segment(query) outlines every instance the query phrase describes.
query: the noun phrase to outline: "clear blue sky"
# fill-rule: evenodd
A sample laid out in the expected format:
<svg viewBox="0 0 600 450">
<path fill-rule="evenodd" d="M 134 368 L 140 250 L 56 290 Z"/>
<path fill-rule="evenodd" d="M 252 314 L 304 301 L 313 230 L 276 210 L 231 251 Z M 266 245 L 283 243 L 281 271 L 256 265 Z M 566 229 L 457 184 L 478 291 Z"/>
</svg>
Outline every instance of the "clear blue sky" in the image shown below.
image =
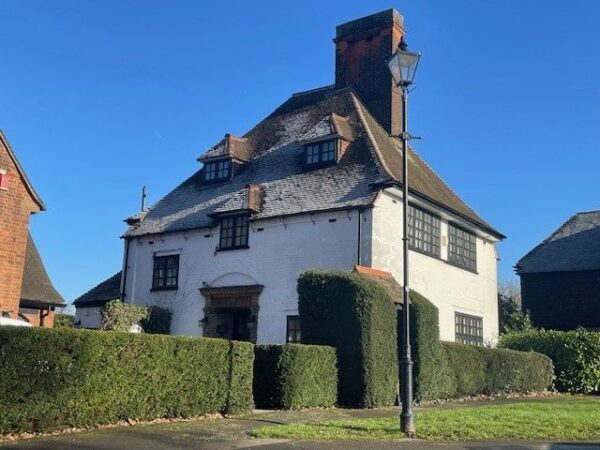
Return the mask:
<svg viewBox="0 0 600 450">
<path fill-rule="evenodd" d="M 0 1 L 2 55 L 0 61 L 0 124 L 49 210 L 32 218 L 31 227 L 47 268 L 59 291 L 70 301 L 121 268 L 123 219 L 139 209 L 140 188 L 147 184 L 151 204 L 199 168 L 195 158 L 227 133 L 242 134 L 294 92 L 332 83 L 334 72 L 334 26 L 352 19 L 394 6 L 404 15 L 410 46 L 424 53 L 410 107 L 411 132 L 424 138 L 415 145 L 422 156 L 475 210 L 509 237 L 500 247 L 500 278 L 513 278 L 512 266 L 523 255 L 575 211 L 600 209 L 598 130 L 600 126 L 600 1 L 446 1 L 237 1 L 217 2 L 181 1 Z"/>
</svg>

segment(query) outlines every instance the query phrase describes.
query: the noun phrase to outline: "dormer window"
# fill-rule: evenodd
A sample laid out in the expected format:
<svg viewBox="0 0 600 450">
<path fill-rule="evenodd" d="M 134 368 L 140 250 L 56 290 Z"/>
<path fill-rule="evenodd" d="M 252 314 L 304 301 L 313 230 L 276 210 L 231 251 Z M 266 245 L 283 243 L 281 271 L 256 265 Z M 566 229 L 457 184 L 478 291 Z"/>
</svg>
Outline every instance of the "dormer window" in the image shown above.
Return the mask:
<svg viewBox="0 0 600 450">
<path fill-rule="evenodd" d="M 332 139 L 324 141 L 311 143 L 305 145 L 305 162 L 306 166 L 326 165 L 337 162 L 338 146 L 338 139 Z"/>
<path fill-rule="evenodd" d="M 214 182 L 226 180 L 230 178 L 231 174 L 231 160 L 229 159 L 217 161 L 206 162 L 204 168 L 204 180 L 207 182 Z"/>
</svg>

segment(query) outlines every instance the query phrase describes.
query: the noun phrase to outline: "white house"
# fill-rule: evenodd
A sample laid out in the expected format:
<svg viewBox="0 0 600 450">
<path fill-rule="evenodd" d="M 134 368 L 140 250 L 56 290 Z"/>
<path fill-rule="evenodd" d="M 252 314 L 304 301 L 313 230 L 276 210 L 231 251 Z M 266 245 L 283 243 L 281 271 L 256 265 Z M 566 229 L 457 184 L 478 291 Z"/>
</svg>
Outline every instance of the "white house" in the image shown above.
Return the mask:
<svg viewBox="0 0 600 450">
<path fill-rule="evenodd" d="M 229 134 L 198 158 L 203 166 L 149 210 L 128 219 L 122 282 L 125 303 L 166 306 L 173 311 L 171 333 L 177 334 L 245 339 L 260 343 L 281 343 L 299 339 L 296 282 L 300 273 L 311 268 L 351 270 L 356 264 L 388 271 L 402 281 L 402 196 L 401 145 L 396 137 L 401 125 L 400 93 L 393 85 L 385 60 L 394 52 L 404 32 L 402 15 L 389 9 L 336 27 L 336 75 L 334 85 L 292 95 L 288 100 L 241 138 Z M 482 219 L 455 194 L 411 148 L 409 155 L 411 287 L 429 298 L 440 310 L 441 339 L 475 343 L 493 340 L 498 332 L 496 243 L 505 237 Z"/>
</svg>

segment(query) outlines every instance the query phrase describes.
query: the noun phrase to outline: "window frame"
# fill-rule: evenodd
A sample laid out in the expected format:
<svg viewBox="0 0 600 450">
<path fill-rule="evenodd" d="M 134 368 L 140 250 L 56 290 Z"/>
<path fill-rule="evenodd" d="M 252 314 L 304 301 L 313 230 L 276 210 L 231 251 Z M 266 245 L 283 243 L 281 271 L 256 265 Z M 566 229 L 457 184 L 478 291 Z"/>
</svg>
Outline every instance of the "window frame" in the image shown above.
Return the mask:
<svg viewBox="0 0 600 450">
<path fill-rule="evenodd" d="M 7 170 L 4 168 L 0 167 L 0 189 L 3 190 L 8 190 L 8 177 Z"/>
<path fill-rule="evenodd" d="M 300 315 L 286 315 L 286 343 L 301 343 L 301 336 L 300 319 Z M 298 325 L 294 327 L 290 327 L 291 323 Z"/>
<path fill-rule="evenodd" d="M 161 291 L 178 290 L 180 254 L 157 255 L 155 254 L 153 258 L 152 284 L 151 291 Z M 169 276 L 168 270 L 173 268 L 168 265 L 169 260 L 175 261 L 175 276 Z M 173 285 L 167 285 L 168 279 L 174 279 L 175 281 Z M 160 276 L 160 270 L 163 270 L 164 274 Z M 163 267 L 159 267 L 162 263 Z"/>
<path fill-rule="evenodd" d="M 218 251 L 224 251 L 249 248 L 249 214 L 236 214 L 222 217 L 220 220 L 220 225 L 219 242 Z M 224 230 L 231 230 L 231 235 L 224 236 Z M 232 240 L 230 244 L 224 246 L 224 240 L 228 240 Z M 240 239 L 240 244 L 235 244 L 238 238 Z M 226 225 L 231 222 L 231 226 Z M 241 232 L 238 234 L 238 230 Z M 242 238 L 244 239 L 242 244 Z"/>
<path fill-rule="evenodd" d="M 338 162 L 339 150 L 339 138 L 333 138 L 333 139 L 311 142 L 304 145 L 304 166 L 309 168 L 331 165 Z M 325 159 L 325 155 L 328 155 L 332 153 L 332 157 Z M 329 148 L 331 143 L 334 148 Z M 309 163 L 309 155 L 312 159 Z M 316 153 L 312 151 L 316 149 Z"/>
<path fill-rule="evenodd" d="M 441 258 L 441 217 L 421 207 L 409 203 L 408 208 L 408 217 L 409 223 L 408 225 L 409 249 L 436 258 Z M 411 211 L 415 211 L 420 213 L 424 216 L 420 220 L 424 225 L 428 225 L 432 228 L 432 232 L 428 232 L 424 228 L 419 230 L 415 227 L 415 223 L 418 218 L 414 215 L 411 216 Z M 430 245 L 433 249 L 433 251 L 429 251 L 414 244 L 414 239 Z M 416 231 L 421 231 L 423 238 L 416 239 Z M 427 242 L 426 235 L 432 236 L 431 242 Z M 426 223 L 425 218 L 430 218 L 432 222 Z M 437 228 L 437 236 L 433 231 Z"/>
<path fill-rule="evenodd" d="M 483 346 L 483 317 L 468 314 L 455 311 L 455 342 L 470 345 Z M 459 319 L 468 321 L 470 323 L 459 323 Z M 459 333 L 459 327 L 461 327 L 461 331 Z M 465 332 L 466 329 L 469 332 Z M 474 324 L 471 323 L 473 320 Z M 470 332 L 474 331 L 474 333 Z"/>
<path fill-rule="evenodd" d="M 233 172 L 233 163 L 230 157 L 225 159 L 222 159 L 211 161 L 204 163 L 203 171 L 203 181 L 206 183 L 215 183 L 225 181 L 231 179 Z M 225 166 L 220 166 L 227 164 L 226 171 L 225 170 Z M 208 176 L 211 175 L 211 178 Z"/>
<path fill-rule="evenodd" d="M 448 263 L 455 266 L 474 273 L 477 273 L 477 235 L 456 224 L 449 222 L 448 225 Z M 467 241 L 463 236 L 469 236 L 473 241 Z M 453 246 L 460 250 L 464 253 L 460 255 L 460 251 L 452 250 Z M 472 246 L 472 248 L 467 248 L 465 242 L 468 246 Z M 465 254 L 465 252 L 472 253 L 469 255 Z"/>
</svg>

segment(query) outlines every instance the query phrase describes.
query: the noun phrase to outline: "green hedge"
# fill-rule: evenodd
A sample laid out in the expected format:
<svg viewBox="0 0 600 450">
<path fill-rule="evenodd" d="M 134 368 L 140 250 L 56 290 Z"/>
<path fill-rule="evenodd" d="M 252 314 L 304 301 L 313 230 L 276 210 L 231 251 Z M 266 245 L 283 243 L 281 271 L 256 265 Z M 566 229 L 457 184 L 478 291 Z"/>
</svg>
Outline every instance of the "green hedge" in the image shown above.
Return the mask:
<svg viewBox="0 0 600 450">
<path fill-rule="evenodd" d="M 556 379 L 556 387 L 559 391 L 577 393 L 600 393 L 600 333 L 579 329 L 571 331 L 532 331 L 508 334 L 501 337 L 501 346 L 518 350 L 531 350 L 547 355 L 554 363 Z"/>
<path fill-rule="evenodd" d="M 338 402 L 341 406 L 370 408 L 394 404 L 396 396 L 398 380 L 396 342 L 396 314 L 395 307 L 386 290 L 375 281 L 355 273 L 337 272 L 308 271 L 300 276 L 298 284 L 300 323 L 302 342 L 306 344 L 324 345 L 336 348 L 339 374 L 338 393 Z"/>
<path fill-rule="evenodd" d="M 285 345 L 257 345 L 255 349 L 254 372 L 254 400 L 258 408 L 296 409 L 314 407 L 331 407 L 336 404 L 337 396 L 337 360 L 334 348 L 314 345 L 287 344 Z"/>
<path fill-rule="evenodd" d="M 509 393 L 524 393 L 544 391 L 551 386 L 553 379 L 553 369 L 551 359 L 539 353 L 477 347 L 458 343 L 441 342 L 446 354 L 451 383 L 448 398 L 456 398 L 480 395 L 495 395 Z"/>
<path fill-rule="evenodd" d="M 252 385 L 253 349 L 251 344 L 223 340 L 68 329 L 53 329 L 0 327 L 0 433 L 50 431 L 70 427 L 83 427 L 111 423 L 124 419 L 146 419 L 184 417 L 213 412 L 234 413 L 250 410 L 252 406 Z"/>
<path fill-rule="evenodd" d="M 415 388 L 415 400 L 419 402 L 438 399 L 456 398 L 480 395 L 495 395 L 503 393 L 525 393 L 545 390 L 552 384 L 553 374 L 552 360 L 540 353 L 511 351 L 503 349 L 491 349 L 456 343 L 443 342 L 439 340 L 439 315 L 437 307 L 424 297 L 415 292 L 411 292 L 411 342 L 414 362 Z"/>
</svg>

